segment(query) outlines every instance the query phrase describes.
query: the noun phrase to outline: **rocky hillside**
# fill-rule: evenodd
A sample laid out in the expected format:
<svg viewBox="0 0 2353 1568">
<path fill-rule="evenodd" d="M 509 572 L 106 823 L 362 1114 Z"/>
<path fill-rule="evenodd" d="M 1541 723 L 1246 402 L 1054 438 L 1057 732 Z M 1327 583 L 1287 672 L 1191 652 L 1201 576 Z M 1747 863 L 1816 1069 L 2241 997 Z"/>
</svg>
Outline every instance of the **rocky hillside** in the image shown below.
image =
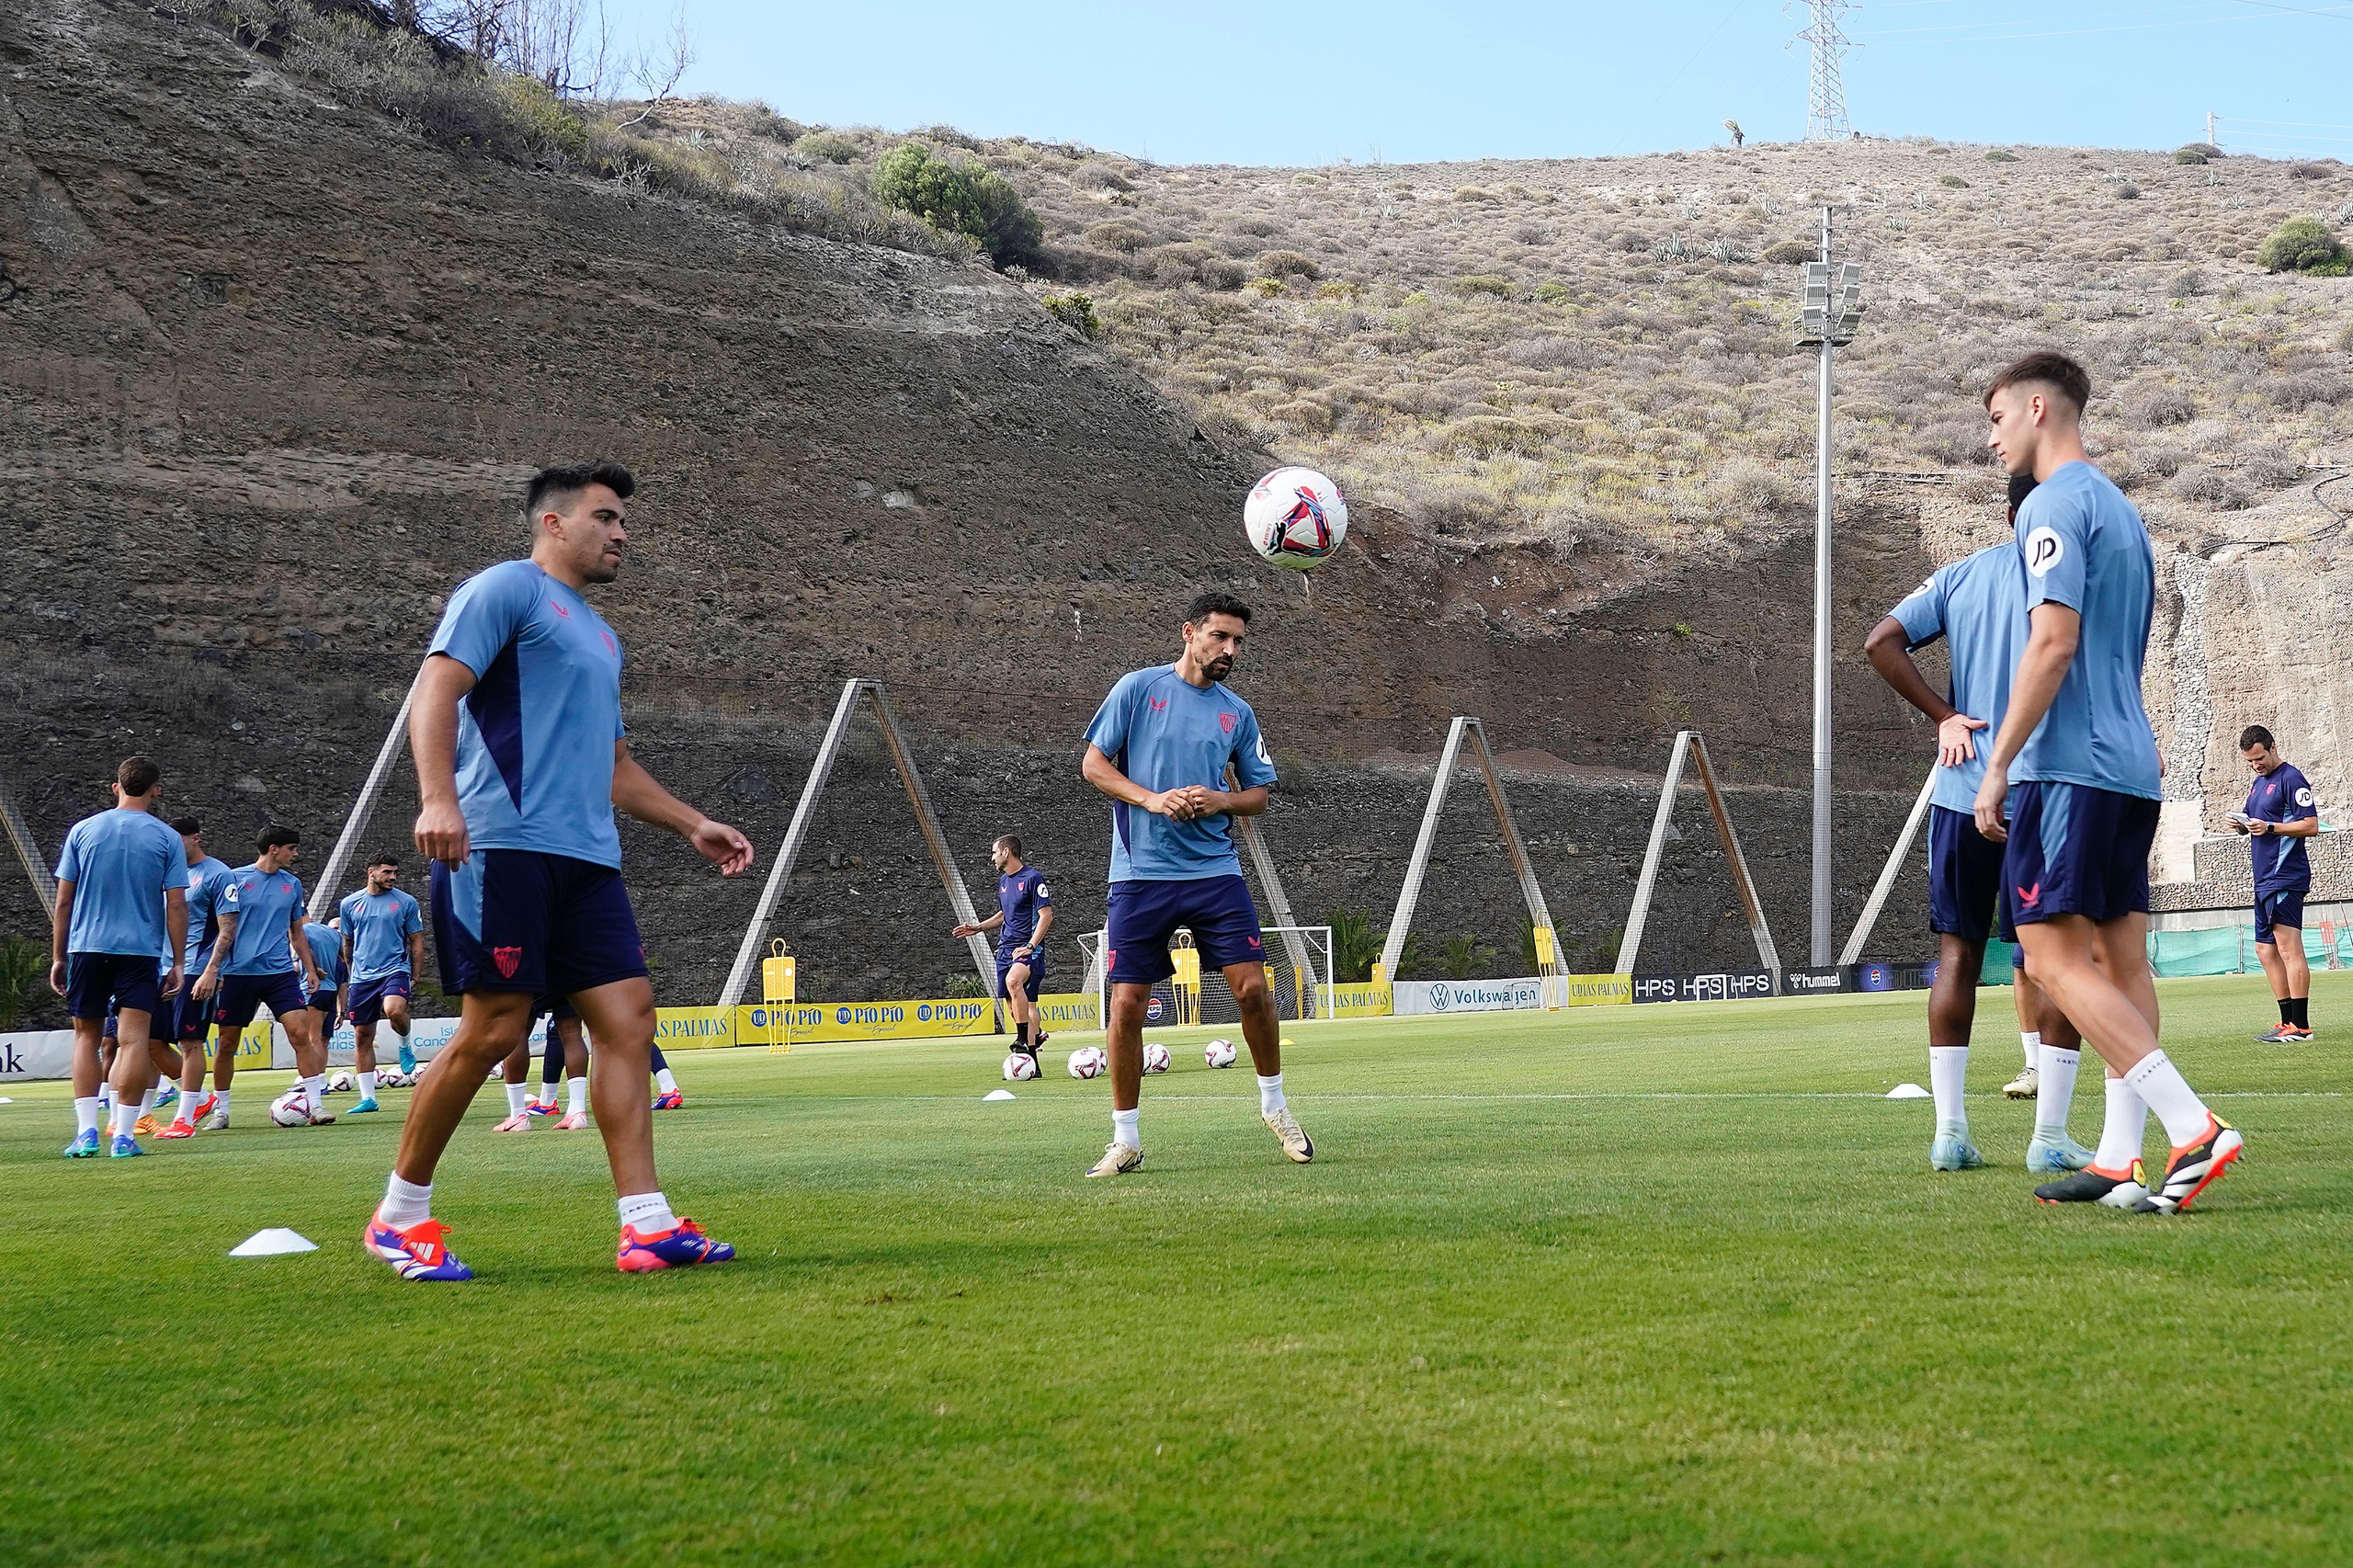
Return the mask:
<svg viewBox="0 0 2353 1568">
<path fill-rule="evenodd" d="M 1084 172 L 1108 159 L 1033 149 L 1032 199 L 1058 225 L 1040 267 L 1086 274 L 1112 331 L 1090 342 L 1038 301 L 1074 284 L 1008 278 L 962 257 L 809 232 L 758 206 L 691 200 L 626 180 L 454 152 L 220 33 L 122 0 L 34 0 L 0 14 L 1 525 L 17 570 L 0 586 L 0 773 L 46 844 L 97 803 L 112 759 L 136 746 L 167 761 L 176 808 L 200 811 L 232 844 L 273 817 L 302 824 L 321 854 L 371 760 L 441 598 L 463 574 L 512 551 L 515 485 L 542 461 L 610 453 L 643 477 L 631 570 L 605 603 L 630 646 L 631 731 L 655 769 L 774 846 L 843 677 L 888 680 L 974 881 L 995 832 L 1022 830 L 1076 897 L 1064 930 L 1098 920 L 1104 813 L 1074 778 L 1075 733 L 1111 677 L 1167 654 L 1176 610 L 1201 585 L 1229 585 L 1265 607 L 1239 685 L 1260 709 L 1288 782 L 1267 827 L 1300 910 L 1386 910 L 1417 819 L 1427 764 L 1451 713 L 1475 710 L 1524 765 L 1513 786 L 1563 935 L 1591 962 L 1622 922 L 1656 771 L 1678 726 L 1709 733 L 1790 952 L 1803 923 L 1807 543 L 1784 510 L 1739 525 L 1567 539 L 1507 513 L 1431 515 L 1370 468 L 1348 551 L 1308 583 L 1269 574 L 1241 549 L 1234 523 L 1243 488 L 1279 455 L 1348 464 L 1304 426 L 1245 423 L 1241 403 L 1188 386 L 1124 324 L 1158 301 L 1315 323 L 1326 304 L 1164 278 L 1070 226 L 1051 183 L 1124 197 L 1182 171 Z M 888 994 L 946 983 L 959 955 L 880 757 L 862 744 L 846 763 L 782 918 L 828 995 Z M 1991 486 L 1866 482 L 1844 500 L 1838 608 L 1845 648 L 1958 537 L 1990 517 Z M 1853 658 L 1840 673 L 1843 930 L 1915 785 L 1922 735 Z M 709 999 L 756 890 L 705 877 L 673 846 L 632 830 L 627 843 L 666 1001 Z M 1518 967 L 1509 880 L 1469 791 L 1422 917 L 1429 946 L 1466 937 L 1488 973 Z M 1688 834 L 1644 959 L 1668 968 L 1741 963 L 1747 942 L 1702 831 Z M 2318 545 L 2208 562 L 2208 636 L 2239 577 L 2330 606 Z M 1419 290 L 1394 309 L 1565 311 L 1548 298 Z M 1544 333 L 1601 350 L 1648 332 L 1596 306 Z M 2305 284 L 2224 327 L 2308 335 Z M 2193 659 L 2219 726 L 2247 675 Z M 2269 508 L 2224 520 L 2290 531 L 2296 492 L 2270 491 Z M 0 881 L 0 926 L 38 929 L 28 894 Z M 394 842 L 413 801 L 395 790 L 373 836 Z M 1151 208 L 1087 197 L 1106 216 L 1158 222 Z M 1474 489 L 1490 471 L 1477 455 L 1453 460 Z M 1918 938 L 1892 920 L 1888 951 Z"/>
</svg>

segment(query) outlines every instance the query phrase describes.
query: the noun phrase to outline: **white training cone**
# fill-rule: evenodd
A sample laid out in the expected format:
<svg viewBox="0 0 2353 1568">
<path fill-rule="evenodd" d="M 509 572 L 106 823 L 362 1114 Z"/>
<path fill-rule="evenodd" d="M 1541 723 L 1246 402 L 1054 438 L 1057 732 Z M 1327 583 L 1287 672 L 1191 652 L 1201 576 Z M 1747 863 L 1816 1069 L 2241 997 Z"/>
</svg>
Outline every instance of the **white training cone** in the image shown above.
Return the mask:
<svg viewBox="0 0 2353 1568">
<path fill-rule="evenodd" d="M 1000 1088 L 992 1091 L 983 1096 L 984 1102 L 1011 1101 L 1017 1096 L 1009 1090 Z"/>
<path fill-rule="evenodd" d="M 271 1228 L 258 1232 L 230 1251 L 229 1256 L 236 1257 L 256 1257 L 303 1253 L 317 1250 L 317 1245 L 291 1229 Z"/>
<path fill-rule="evenodd" d="M 1915 1084 L 1907 1082 L 1899 1085 L 1884 1096 L 1891 1099 L 1921 1099 L 1933 1097 L 1930 1091 Z"/>
</svg>

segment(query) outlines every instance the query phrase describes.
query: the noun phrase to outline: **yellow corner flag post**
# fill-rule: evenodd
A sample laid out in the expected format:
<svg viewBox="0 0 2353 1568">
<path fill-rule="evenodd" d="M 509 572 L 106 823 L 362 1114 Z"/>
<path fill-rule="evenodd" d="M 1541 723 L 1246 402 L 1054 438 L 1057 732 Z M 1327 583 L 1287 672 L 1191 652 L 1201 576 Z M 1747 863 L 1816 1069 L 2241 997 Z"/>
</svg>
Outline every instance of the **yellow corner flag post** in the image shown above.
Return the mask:
<svg viewBox="0 0 2353 1568">
<path fill-rule="evenodd" d="M 795 960 L 790 956 L 787 941 L 779 937 L 773 940 L 771 956 L 762 962 L 763 994 L 767 1006 L 771 1054 L 790 1054 L 792 1006 L 795 1000 L 796 979 Z M 777 1013 L 780 1003 L 784 1009 L 785 1035 L 781 1045 L 775 1039 Z"/>
</svg>

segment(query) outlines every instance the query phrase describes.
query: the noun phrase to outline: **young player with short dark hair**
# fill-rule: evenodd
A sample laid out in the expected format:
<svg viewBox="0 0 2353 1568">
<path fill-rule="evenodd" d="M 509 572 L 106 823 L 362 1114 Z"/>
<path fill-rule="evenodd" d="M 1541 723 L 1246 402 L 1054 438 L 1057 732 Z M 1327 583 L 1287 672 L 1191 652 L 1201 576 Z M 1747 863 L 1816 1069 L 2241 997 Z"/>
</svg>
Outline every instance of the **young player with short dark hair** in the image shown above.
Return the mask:
<svg viewBox="0 0 2353 1568">
<path fill-rule="evenodd" d="M 1939 962 L 1928 1006 L 1930 1081 L 1937 1116 L 1930 1166 L 1946 1171 L 1977 1168 L 1984 1161 L 1970 1139 L 1963 1090 L 1985 944 L 1992 934 L 2016 939 L 1996 917 L 2001 901 L 2003 846 L 1979 834 L 1972 811 L 1985 760 L 1973 733 L 1999 725 L 2006 709 L 2010 676 L 2028 633 L 2023 573 L 2014 541 L 2004 541 L 1940 569 L 1891 611 L 1866 640 L 1866 653 L 1890 687 L 1938 725 L 1938 763 L 1932 788 L 1929 846 L 1930 926 L 1940 937 Z M 2065 1131 L 2081 1041 L 2062 1014 L 2049 1006 L 2022 965 L 2012 987 L 2022 1033 L 2034 1038 L 2040 1066 L 2035 1130 L 2025 1158 L 2029 1173 L 2052 1176 L 2083 1168 L 2092 1156 Z M 1950 654 L 1949 693 L 1939 698 L 1910 657 L 1911 650 L 1945 639 Z M 2028 474 L 2013 481 L 2011 517 L 2035 483 Z"/>
<path fill-rule="evenodd" d="M 344 897 L 337 911 L 349 983 L 347 1010 L 355 1029 L 355 1063 L 361 1096 L 352 1114 L 376 1110 L 376 1025 L 389 1021 L 398 1040 L 401 1073 L 413 1075 L 416 1062 L 410 1047 L 411 1019 L 409 999 L 415 974 L 424 960 L 423 919 L 417 899 L 397 886 L 400 871 L 396 857 L 380 852 L 368 862 L 365 886 Z"/>
<path fill-rule="evenodd" d="M 317 1035 L 308 998 L 321 987 L 312 948 L 304 931 L 303 885 L 290 869 L 299 855 L 299 833 L 290 826 L 273 824 L 256 836 L 257 859 L 226 878 L 216 903 L 222 926 L 206 968 L 196 983 L 200 994 L 216 998 L 212 1020 L 220 1027 L 214 1063 L 215 1108 L 207 1130 L 225 1130 L 229 1122 L 236 1055 L 243 1033 L 264 1006 L 286 1032 L 294 1051 L 299 1087 L 303 1091 L 309 1125 L 327 1125 L 335 1119 L 324 1102 L 325 1047 Z"/>
<path fill-rule="evenodd" d="M 734 1251 L 672 1211 L 655 1174 L 651 1114 L 644 1090 L 656 1018 L 648 965 L 621 875 L 616 809 L 676 834 L 730 877 L 754 859 L 745 837 L 673 798 L 630 756 L 620 715 L 620 642 L 582 591 L 620 575 L 633 477 L 617 463 L 552 467 L 533 477 L 523 499 L 531 554 L 477 573 L 452 593 L 415 689 L 410 738 L 422 799 L 415 842 L 433 866 L 433 921 L 446 993 L 462 997 L 460 1023 L 412 1100 L 384 1199 L 365 1227 L 363 1244 L 404 1279 L 464 1280 L 472 1273 L 446 1249 L 446 1226 L 431 1216 L 431 1181 L 438 1159 L 491 1067 L 529 1037 L 539 995 L 568 996 L 615 1071 L 592 1075 L 591 1094 L 619 1197 L 619 1268 L 639 1271 L 729 1261 Z"/>
<path fill-rule="evenodd" d="M 2305 776 L 2280 756 L 2271 731 L 2261 725 L 2249 725 L 2239 737 L 2241 753 L 2256 775 L 2245 809 L 2230 819 L 2234 831 L 2250 838 L 2255 899 L 2256 949 L 2281 1014 L 2278 1027 L 2256 1039 L 2265 1043 L 2301 1043 L 2313 1039 L 2309 1021 L 2310 972 L 2302 940 L 2303 903 L 2312 881 L 2304 840 L 2318 834 L 2320 824 L 2315 796 Z M 2277 933 L 2283 928 L 2293 933 L 2292 940 L 2280 941 Z"/>
<path fill-rule="evenodd" d="M 117 1006 L 119 1045 L 113 1068 L 114 1125 L 109 1153 L 116 1158 L 144 1154 L 132 1135 L 137 1108 L 153 1080 L 154 1065 L 148 1048 L 152 1017 L 182 985 L 181 952 L 187 937 L 187 858 L 178 837 L 154 813 L 160 792 L 160 770 L 151 759 L 136 755 L 119 763 L 113 785 L 116 807 L 79 821 L 67 833 L 56 869 L 57 894 L 52 915 L 51 988 L 66 1000 L 74 1031 L 73 1084 L 76 1132 L 63 1152 L 70 1158 L 87 1158 L 99 1153 L 97 1095 L 102 1031 L 110 1006 Z"/>
<path fill-rule="evenodd" d="M 1111 993 L 1108 1028 L 1115 1137 L 1088 1176 L 1116 1176 L 1142 1165 L 1139 1123 L 1143 1017 L 1153 985 L 1174 972 L 1167 944 L 1177 927 L 1189 928 L 1206 963 L 1222 969 L 1237 1006 L 1258 1077 L 1263 1119 L 1294 1163 L 1312 1161 L 1314 1147 L 1287 1106 L 1280 1062 L 1279 1022 L 1265 976 L 1262 931 L 1230 832 L 1230 817 L 1263 813 L 1276 774 L 1251 707 L 1222 684 L 1241 653 L 1252 611 L 1231 594 L 1199 595 L 1186 611 L 1176 661 L 1126 675 L 1114 686 L 1087 728 L 1083 777 L 1114 801 L 1106 960 Z M 1230 767 L 1241 787 L 1228 790 Z"/>
<path fill-rule="evenodd" d="M 1037 1003 L 1048 969 L 1046 940 L 1054 918 L 1051 890 L 1042 870 L 1025 863 L 1021 840 L 1009 833 L 994 841 L 991 858 L 998 872 L 999 911 L 985 921 L 952 927 L 951 936 L 959 940 L 985 931 L 997 931 L 995 986 L 1016 1025 L 1015 1052 L 1028 1056 L 1035 1068 L 1045 1038 Z"/>
<path fill-rule="evenodd" d="M 2137 510 L 2086 457 L 2080 428 L 2090 379 L 2075 361 L 2047 350 L 2028 356 L 1996 375 L 1985 395 L 1990 446 L 2010 473 L 2031 473 L 2040 483 L 2020 509 L 2015 528 L 2027 582 L 2029 631 L 1974 807 L 1979 833 L 2007 843 L 2004 866 L 2005 910 L 2029 957 L 2032 974 L 2108 1063 L 2108 1117 L 2093 1165 L 2035 1190 L 2043 1201 L 2093 1201 L 2142 1212 L 2182 1212 L 2240 1156 L 2243 1137 L 2210 1111 L 2161 1048 L 2156 994 L 2146 952 L 2148 861 L 2158 818 L 2162 767 L 2141 689 L 2155 594 L 2154 551 Z M 2139 1157 L 2147 1110 L 2155 1110 L 2174 1147 L 2165 1176 L 2149 1185 Z"/>
</svg>

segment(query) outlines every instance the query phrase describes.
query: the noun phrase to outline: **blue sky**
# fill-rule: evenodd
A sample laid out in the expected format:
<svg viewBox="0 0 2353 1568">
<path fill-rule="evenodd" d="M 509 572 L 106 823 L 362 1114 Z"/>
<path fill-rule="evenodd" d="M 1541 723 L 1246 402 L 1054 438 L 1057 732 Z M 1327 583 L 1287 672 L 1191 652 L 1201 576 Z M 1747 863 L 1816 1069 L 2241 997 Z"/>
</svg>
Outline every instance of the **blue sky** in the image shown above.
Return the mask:
<svg viewBox="0 0 2353 1568">
<path fill-rule="evenodd" d="M 1723 138 L 1719 120 L 1735 117 L 1754 140 L 1790 140 L 1802 134 L 1807 97 L 1804 8 L 1766 0 L 1461 5 L 1188 0 L 1187 4 L 979 6 L 964 0 L 801 6 L 784 0 L 684 0 L 699 58 L 684 89 L 764 99 L 793 119 L 901 130 L 944 120 L 975 133 L 1067 139 L 1162 161 L 1292 165 L 1512 156 L 1580 156 L 1702 146 Z M 2220 141 L 2239 151 L 2353 158 L 2353 2 L 2301 0 L 1884 0 L 1848 10 L 1845 79 L 1851 122 L 1865 133 L 2125 147 L 2170 147 L 2202 135 L 2205 110 L 2222 115 Z M 606 0 L 619 39 L 660 34 L 676 0 Z"/>
</svg>

